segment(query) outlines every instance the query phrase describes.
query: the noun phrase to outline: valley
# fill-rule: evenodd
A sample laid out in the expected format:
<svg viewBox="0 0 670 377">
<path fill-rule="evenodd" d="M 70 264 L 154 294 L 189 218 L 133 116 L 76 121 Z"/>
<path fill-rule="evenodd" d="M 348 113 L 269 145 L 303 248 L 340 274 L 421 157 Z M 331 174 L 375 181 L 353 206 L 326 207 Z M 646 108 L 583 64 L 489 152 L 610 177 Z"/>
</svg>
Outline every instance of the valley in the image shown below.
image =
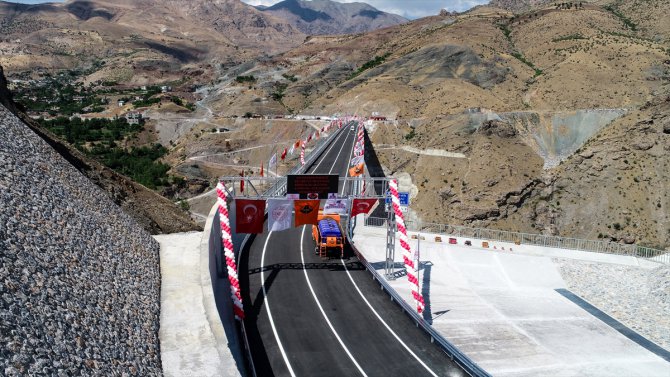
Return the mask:
<svg viewBox="0 0 670 377">
<path fill-rule="evenodd" d="M 196 221 L 202 222 L 215 198 L 209 193 L 218 175 L 259 174 L 262 163 L 267 174 L 283 174 L 298 156 L 290 156 L 269 173 L 268 163 L 271 156 L 321 128 L 334 115 L 373 117 L 367 128 L 366 158 L 376 158 L 383 173 L 401 177 L 413 197 L 409 218 L 419 222 L 443 223 L 641 244 L 662 249 L 670 245 L 670 228 L 667 169 L 670 147 L 670 41 L 666 23 L 649 15 L 670 11 L 668 1 L 634 2 L 589 1 L 568 9 L 551 2 L 497 2 L 462 13 L 446 13 L 352 34 L 323 35 L 272 13 L 231 0 L 187 8 L 171 0 L 157 7 L 149 0 L 138 2 L 69 2 L 64 5 L 21 6 L 2 3 L 0 13 L 5 37 L 0 38 L 0 59 L 17 99 L 35 117 L 115 118 L 140 113 L 144 121 L 141 130 L 113 141 L 120 148 L 160 145 L 166 150 L 154 162 L 167 165 L 166 180 L 155 187 L 164 195 L 190 209 Z M 224 16 L 233 9 L 241 15 L 239 22 Z M 51 93 L 35 91 L 43 86 L 58 90 Z M 90 152 L 90 142 L 79 145 Z"/>
</svg>

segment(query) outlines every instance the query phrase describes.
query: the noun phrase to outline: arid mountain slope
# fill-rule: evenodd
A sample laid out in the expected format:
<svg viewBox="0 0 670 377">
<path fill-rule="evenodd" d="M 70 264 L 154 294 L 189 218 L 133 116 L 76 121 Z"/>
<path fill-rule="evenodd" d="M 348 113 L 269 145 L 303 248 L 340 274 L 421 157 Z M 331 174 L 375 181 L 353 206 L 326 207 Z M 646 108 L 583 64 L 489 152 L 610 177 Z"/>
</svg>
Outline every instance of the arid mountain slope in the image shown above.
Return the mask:
<svg viewBox="0 0 670 377">
<path fill-rule="evenodd" d="M 0 2 L 0 63 L 11 72 L 40 68 L 74 68 L 94 59 L 104 60 L 107 64 L 104 76 L 124 82 L 154 81 L 169 76 L 177 78 L 176 72 L 183 69 L 211 73 L 212 64 L 238 62 L 266 53 L 276 53 L 297 45 L 304 40 L 304 34 L 285 21 L 259 11 L 237 0 L 203 1 L 148 0 L 134 1 L 71 1 L 64 3 L 29 5 Z"/>
<path fill-rule="evenodd" d="M 254 88 L 266 90 L 268 101 L 302 114 L 353 113 L 363 115 L 378 113 L 392 121 L 374 124 L 368 132 L 384 172 L 399 176 L 413 194 L 411 218 L 428 222 L 456 223 L 588 238 L 601 238 L 659 246 L 668 245 L 665 202 L 656 200 L 653 208 L 634 203 L 668 197 L 665 173 L 649 169 L 652 163 L 665 157 L 648 155 L 664 150 L 660 138 L 655 148 L 623 135 L 652 135 L 642 122 L 646 118 L 664 119 L 666 113 L 661 105 L 670 91 L 670 59 L 663 29 L 652 23 L 644 27 L 662 36 L 651 40 L 641 26 L 633 30 L 621 5 L 585 3 L 583 7 L 559 10 L 554 4 L 517 14 L 499 8 L 481 7 L 465 14 L 430 17 L 360 35 L 310 37 L 303 45 L 267 60 L 246 67 L 245 73 L 261 78 Z M 607 168 L 587 170 L 569 168 L 592 136 L 599 140 L 603 166 L 614 166 L 624 159 L 646 171 L 649 185 L 622 187 L 628 178 Z M 653 11 L 654 4 L 638 4 L 640 14 Z M 561 212 L 549 198 L 560 191 Z M 656 129 L 653 135 L 666 135 Z M 243 107 L 239 100 L 233 106 Z"/>
<path fill-rule="evenodd" d="M 259 7 L 263 12 L 271 14 L 289 21 L 305 34 L 312 35 L 337 34 L 350 34 L 361 33 L 406 22 L 406 18 L 393 14 L 383 12 L 365 3 L 341 3 L 329 0 L 285 0 L 268 7 Z"/>
</svg>

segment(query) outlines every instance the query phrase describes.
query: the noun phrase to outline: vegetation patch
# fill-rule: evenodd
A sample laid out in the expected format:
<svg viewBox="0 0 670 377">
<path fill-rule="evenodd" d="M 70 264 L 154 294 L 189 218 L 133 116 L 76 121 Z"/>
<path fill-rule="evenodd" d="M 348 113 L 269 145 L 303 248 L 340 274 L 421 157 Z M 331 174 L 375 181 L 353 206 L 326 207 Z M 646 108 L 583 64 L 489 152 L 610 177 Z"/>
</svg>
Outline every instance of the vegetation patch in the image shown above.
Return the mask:
<svg viewBox="0 0 670 377">
<path fill-rule="evenodd" d="M 386 59 L 390 56 L 390 53 L 387 53 L 381 56 L 375 56 L 375 58 L 365 63 L 360 67 L 351 75 L 350 79 L 355 77 L 359 75 L 363 72 L 367 70 L 375 67 L 380 65 L 384 63 Z"/>
<path fill-rule="evenodd" d="M 155 189 L 159 187 L 168 185 L 170 177 L 167 174 L 170 168 L 168 164 L 156 161 L 167 153 L 167 149 L 158 143 L 151 146 L 135 147 L 128 149 L 123 148 L 106 144 L 97 144 L 86 153 L 94 157 L 105 165 L 114 170 L 133 179 L 135 181 L 151 189 Z"/>
<path fill-rule="evenodd" d="M 604 6 L 604 10 L 605 9 L 611 13 L 621 21 L 622 21 L 624 25 L 628 28 L 633 31 L 637 31 L 637 25 L 630 19 L 621 13 L 621 12 L 611 5 L 608 5 Z"/>
<path fill-rule="evenodd" d="M 236 82 L 241 83 L 254 83 L 258 80 L 252 75 L 244 75 L 240 76 L 237 76 L 235 80 Z"/>
<path fill-rule="evenodd" d="M 292 75 L 285 73 L 281 76 L 288 80 L 292 82 L 297 82 L 298 80 L 298 78 L 294 75 Z"/>
<path fill-rule="evenodd" d="M 556 42 L 572 40 L 579 40 L 588 39 L 579 33 L 575 33 L 577 34 L 573 34 L 567 35 L 552 39 L 552 42 Z"/>
<path fill-rule="evenodd" d="M 171 166 L 158 161 L 163 156 L 167 153 L 167 149 L 158 144 L 146 147 L 134 147 L 129 149 L 118 146 L 118 142 L 137 133 L 142 130 L 143 126 L 138 124 L 128 124 L 125 118 L 119 118 L 112 120 L 101 118 L 96 118 L 83 120 L 77 117 L 59 117 L 51 120 L 38 119 L 39 123 L 43 126 L 72 144 L 79 150 L 97 160 L 112 169 L 131 178 L 149 188 L 154 189 L 169 184 L 171 179 L 167 174 Z"/>
<path fill-rule="evenodd" d="M 534 64 L 526 59 L 521 53 L 517 52 L 513 52 L 511 55 L 534 70 L 535 72 L 534 78 L 542 74 L 543 72 L 542 70 L 534 66 Z"/>
</svg>

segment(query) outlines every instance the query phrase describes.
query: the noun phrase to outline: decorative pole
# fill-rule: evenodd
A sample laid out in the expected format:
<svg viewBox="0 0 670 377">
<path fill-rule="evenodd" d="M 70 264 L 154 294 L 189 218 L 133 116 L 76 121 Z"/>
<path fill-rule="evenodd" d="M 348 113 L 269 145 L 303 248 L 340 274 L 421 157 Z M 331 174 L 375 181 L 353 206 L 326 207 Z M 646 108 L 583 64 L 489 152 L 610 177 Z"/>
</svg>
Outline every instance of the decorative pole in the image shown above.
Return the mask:
<svg viewBox="0 0 670 377">
<path fill-rule="evenodd" d="M 305 151 L 306 145 L 305 147 L 306 142 L 303 140 L 301 140 L 301 150 L 300 159 L 301 165 L 305 166 Z"/>
<path fill-rule="evenodd" d="M 231 298 L 233 302 L 233 309 L 236 320 L 243 320 L 245 316 L 240 292 L 240 288 L 237 269 L 233 247 L 227 201 L 227 192 L 223 183 L 219 182 L 217 185 L 217 200 L 223 246 L 231 292 Z"/>
<path fill-rule="evenodd" d="M 402 211 L 401 212 L 398 190 L 397 180 L 394 179 L 389 182 L 389 189 L 391 193 L 391 197 L 393 208 L 396 218 L 397 229 L 400 234 L 399 241 L 403 251 L 402 255 L 407 273 L 408 280 L 411 286 L 411 292 L 416 304 L 417 311 L 420 315 L 424 309 L 424 300 L 419 290 L 419 282 L 417 276 L 417 269 L 415 265 L 415 256 L 411 249 Z"/>
</svg>

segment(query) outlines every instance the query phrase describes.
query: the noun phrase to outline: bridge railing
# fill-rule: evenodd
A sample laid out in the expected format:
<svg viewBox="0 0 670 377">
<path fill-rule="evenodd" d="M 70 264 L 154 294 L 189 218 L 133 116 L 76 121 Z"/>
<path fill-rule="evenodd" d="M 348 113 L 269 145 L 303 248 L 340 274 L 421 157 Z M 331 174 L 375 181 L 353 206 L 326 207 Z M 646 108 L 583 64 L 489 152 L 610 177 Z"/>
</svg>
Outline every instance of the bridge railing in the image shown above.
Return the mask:
<svg viewBox="0 0 670 377">
<path fill-rule="evenodd" d="M 626 255 L 648 259 L 665 264 L 670 264 L 670 251 L 655 249 L 633 244 L 626 244 L 597 240 L 590 240 L 555 236 L 507 231 L 483 228 L 476 228 L 454 225 L 409 221 L 405 221 L 408 230 L 447 235 L 452 235 L 458 237 L 470 237 L 478 239 L 555 248 L 577 250 L 602 253 Z M 365 220 L 365 226 L 386 227 L 386 218 L 380 218 L 370 217 Z"/>
</svg>

